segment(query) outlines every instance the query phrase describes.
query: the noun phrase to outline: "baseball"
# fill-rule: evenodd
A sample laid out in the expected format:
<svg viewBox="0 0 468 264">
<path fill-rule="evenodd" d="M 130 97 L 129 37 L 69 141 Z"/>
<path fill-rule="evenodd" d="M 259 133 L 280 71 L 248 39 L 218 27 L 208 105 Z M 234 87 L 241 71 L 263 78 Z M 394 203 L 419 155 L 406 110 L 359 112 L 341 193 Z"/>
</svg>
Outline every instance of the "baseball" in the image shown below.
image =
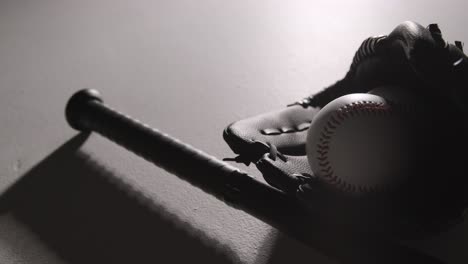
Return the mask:
<svg viewBox="0 0 468 264">
<path fill-rule="evenodd" d="M 317 177 L 344 192 L 356 194 L 371 193 L 396 186 L 409 176 L 415 155 L 414 138 L 411 127 L 411 121 L 408 117 L 411 111 L 407 106 L 411 99 L 402 90 L 395 87 L 382 87 L 369 94 L 349 94 L 336 99 L 321 109 L 312 122 L 307 135 L 306 149 L 308 161 L 312 170 Z"/>
</svg>

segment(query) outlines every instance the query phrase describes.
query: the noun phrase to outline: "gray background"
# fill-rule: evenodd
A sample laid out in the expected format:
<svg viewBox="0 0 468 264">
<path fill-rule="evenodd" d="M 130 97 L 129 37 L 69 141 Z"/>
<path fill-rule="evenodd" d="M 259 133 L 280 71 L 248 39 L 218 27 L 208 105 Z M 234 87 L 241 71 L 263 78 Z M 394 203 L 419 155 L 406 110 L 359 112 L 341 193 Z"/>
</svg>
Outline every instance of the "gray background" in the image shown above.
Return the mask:
<svg viewBox="0 0 468 264">
<path fill-rule="evenodd" d="M 99 89 L 108 103 L 125 112 L 218 157 L 234 156 L 221 137 L 222 129 L 230 122 L 284 106 L 324 87 L 343 77 L 358 46 L 368 36 L 389 33 L 400 21 L 411 20 L 424 24 L 439 22 L 446 39 L 468 41 L 466 6 L 465 1 L 377 1 L 373 0 L 337 1 L 216 1 L 82 0 L 78 1 L 56 0 L 1 0 L 0 5 L 0 194 L 78 133 L 67 126 L 63 115 L 65 102 L 74 91 L 86 87 Z M 326 256 L 317 250 L 304 246 L 244 212 L 234 209 L 97 135 L 91 135 L 81 147 L 80 151 L 135 189 L 182 225 L 190 224 L 186 231 L 204 239 L 210 251 L 229 255 L 237 263 L 282 263 L 285 257 L 296 263 L 332 263 L 333 256 Z M 0 214 L 0 263 L 67 263 L 43 239 L 10 212 Z M 467 263 L 468 255 L 462 246 L 467 242 L 468 232 L 463 224 L 433 239 L 408 243 L 413 247 L 450 263 Z M 185 248 L 167 247 L 176 254 L 183 254 Z M 255 169 L 238 166 L 259 177 Z M 156 254 L 153 263 L 170 263 L 158 258 Z M 192 262 L 203 262 L 203 257 Z"/>
</svg>

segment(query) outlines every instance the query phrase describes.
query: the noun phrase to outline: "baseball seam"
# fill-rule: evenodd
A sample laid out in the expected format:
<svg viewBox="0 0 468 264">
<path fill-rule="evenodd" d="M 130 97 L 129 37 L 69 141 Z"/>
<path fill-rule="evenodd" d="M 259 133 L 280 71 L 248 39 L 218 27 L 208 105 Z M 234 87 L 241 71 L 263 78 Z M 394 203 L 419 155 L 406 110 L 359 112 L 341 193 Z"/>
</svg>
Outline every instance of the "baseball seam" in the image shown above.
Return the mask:
<svg viewBox="0 0 468 264">
<path fill-rule="evenodd" d="M 333 136 L 339 126 L 345 121 L 354 117 L 368 115 L 387 116 L 393 114 L 395 110 L 399 112 L 403 110 L 402 105 L 395 104 L 396 108 L 390 107 L 394 105 L 382 102 L 362 101 L 357 101 L 345 105 L 334 111 L 322 129 L 316 148 L 318 162 L 320 173 L 326 181 L 335 185 L 345 191 L 352 192 L 375 192 L 382 189 L 381 187 L 357 186 L 345 181 L 341 178 L 337 176 L 333 168 L 329 159 L 330 144 Z"/>
</svg>

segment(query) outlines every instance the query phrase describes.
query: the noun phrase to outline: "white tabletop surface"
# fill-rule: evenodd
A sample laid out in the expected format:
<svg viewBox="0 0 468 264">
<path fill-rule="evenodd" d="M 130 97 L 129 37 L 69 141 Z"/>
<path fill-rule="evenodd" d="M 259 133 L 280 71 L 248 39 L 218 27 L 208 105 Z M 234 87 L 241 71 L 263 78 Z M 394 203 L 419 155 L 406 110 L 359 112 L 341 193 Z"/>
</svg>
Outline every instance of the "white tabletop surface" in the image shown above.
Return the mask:
<svg viewBox="0 0 468 264">
<path fill-rule="evenodd" d="M 83 0 L 77 1 L 61 0 L 1 0 L 0 5 L 0 194 L 6 190 L 40 164 L 52 153 L 77 134 L 64 120 L 64 105 L 73 92 L 86 87 L 100 90 L 108 104 L 217 157 L 233 157 L 232 153 L 221 137 L 222 129 L 232 121 L 283 107 L 287 104 L 317 91 L 343 77 L 358 46 L 369 36 L 389 33 L 400 22 L 411 19 L 424 25 L 438 22 L 446 39 L 468 41 L 466 1 L 398 1 L 394 0 L 316 1 L 215 1 Z M 207 250 L 229 255 L 234 263 L 335 263 L 334 257 L 302 244 L 242 211 L 233 208 L 99 136 L 92 134 L 80 148 L 79 152 L 137 189 L 180 225 L 187 224 L 195 236 L 208 237 Z M 31 228 L 9 211 L 0 215 L 0 263 L 69 263 L 66 259 Z M 468 241 L 468 228 L 464 223 L 441 235 L 427 240 L 409 243 L 414 247 L 447 263 L 468 263 L 468 254 L 464 247 Z M 185 248 L 169 247 L 162 249 L 183 254 Z M 256 169 L 238 166 L 259 178 Z M 156 255 L 153 263 L 171 263 L 170 259 L 158 260 Z M 192 259 L 201 264 L 208 259 Z"/>
</svg>

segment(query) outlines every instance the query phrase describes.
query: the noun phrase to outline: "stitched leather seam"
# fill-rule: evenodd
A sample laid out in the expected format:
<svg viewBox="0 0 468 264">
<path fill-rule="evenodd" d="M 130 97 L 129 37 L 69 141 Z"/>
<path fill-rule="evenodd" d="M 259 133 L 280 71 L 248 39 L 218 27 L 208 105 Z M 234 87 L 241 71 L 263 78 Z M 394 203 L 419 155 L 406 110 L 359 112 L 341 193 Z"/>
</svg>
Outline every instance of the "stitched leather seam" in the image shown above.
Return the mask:
<svg viewBox="0 0 468 264">
<path fill-rule="evenodd" d="M 308 130 L 308 129 L 310 126 L 311 121 L 307 121 L 307 122 L 302 123 L 293 127 L 270 128 L 268 128 L 260 130 L 261 134 L 268 136 L 275 136 L 283 134 L 287 134 L 300 132 Z"/>
<path fill-rule="evenodd" d="M 359 116 L 367 116 L 371 115 L 384 116 L 392 115 L 396 112 L 406 112 L 409 110 L 408 106 L 401 104 L 395 104 L 379 102 L 365 101 L 357 101 L 343 106 L 334 112 L 327 123 L 324 126 L 320 134 L 319 141 L 316 146 L 316 152 L 318 155 L 319 164 L 320 171 L 325 180 L 335 185 L 342 190 L 350 192 L 376 192 L 385 188 L 382 186 L 356 186 L 337 176 L 331 165 L 329 158 L 330 142 L 335 132 L 340 125 L 348 119 Z"/>
</svg>

